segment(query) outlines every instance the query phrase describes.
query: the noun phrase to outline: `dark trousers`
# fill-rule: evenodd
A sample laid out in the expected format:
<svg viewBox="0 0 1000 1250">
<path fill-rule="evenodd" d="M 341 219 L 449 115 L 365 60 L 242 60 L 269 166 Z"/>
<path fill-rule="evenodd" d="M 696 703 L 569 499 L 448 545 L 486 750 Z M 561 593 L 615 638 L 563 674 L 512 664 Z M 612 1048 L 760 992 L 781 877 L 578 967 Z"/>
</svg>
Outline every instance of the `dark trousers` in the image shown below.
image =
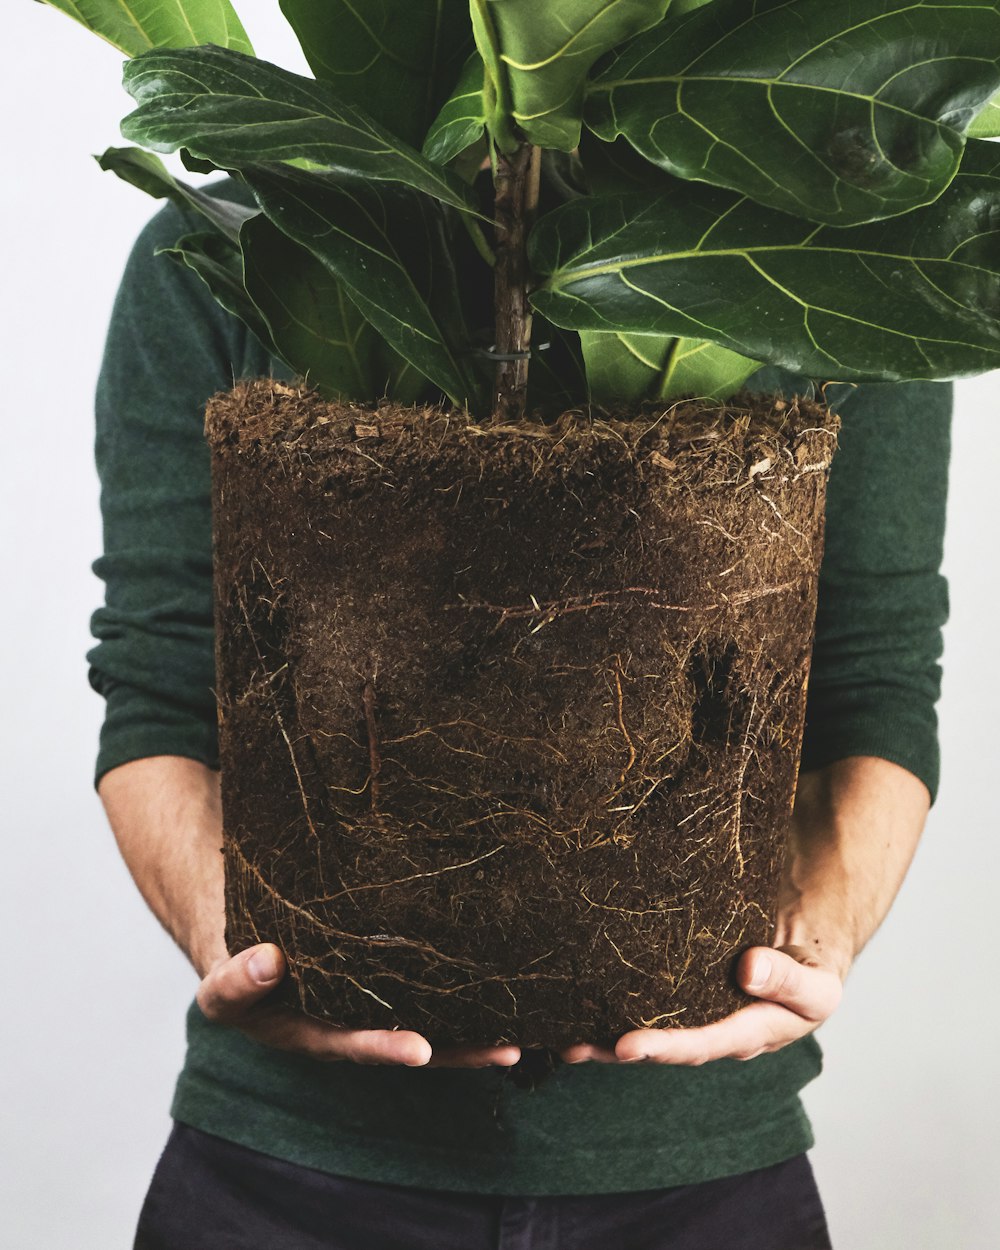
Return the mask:
<svg viewBox="0 0 1000 1250">
<path fill-rule="evenodd" d="M 831 1250 L 823 1209 L 806 1155 L 764 1169 L 705 1183 L 631 1193 L 525 1198 L 434 1191 L 344 1178 L 286 1163 L 177 1123 L 157 1167 L 139 1221 L 134 1250 Z"/>
</svg>

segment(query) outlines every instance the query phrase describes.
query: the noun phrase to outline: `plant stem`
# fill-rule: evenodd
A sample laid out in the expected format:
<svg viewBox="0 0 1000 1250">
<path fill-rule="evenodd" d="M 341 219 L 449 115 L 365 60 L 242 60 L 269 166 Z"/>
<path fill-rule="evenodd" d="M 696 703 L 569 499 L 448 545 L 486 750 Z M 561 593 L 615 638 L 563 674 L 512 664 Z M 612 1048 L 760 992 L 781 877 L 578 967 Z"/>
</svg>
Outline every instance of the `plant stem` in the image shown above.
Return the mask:
<svg viewBox="0 0 1000 1250">
<path fill-rule="evenodd" d="M 529 271 L 526 250 L 526 240 L 537 209 L 541 148 L 524 143 L 509 155 L 496 151 L 495 168 L 495 349 L 496 355 L 516 358 L 497 360 L 494 395 L 494 411 L 497 419 L 505 422 L 523 420 L 525 415 L 532 311 L 528 302 Z"/>
</svg>

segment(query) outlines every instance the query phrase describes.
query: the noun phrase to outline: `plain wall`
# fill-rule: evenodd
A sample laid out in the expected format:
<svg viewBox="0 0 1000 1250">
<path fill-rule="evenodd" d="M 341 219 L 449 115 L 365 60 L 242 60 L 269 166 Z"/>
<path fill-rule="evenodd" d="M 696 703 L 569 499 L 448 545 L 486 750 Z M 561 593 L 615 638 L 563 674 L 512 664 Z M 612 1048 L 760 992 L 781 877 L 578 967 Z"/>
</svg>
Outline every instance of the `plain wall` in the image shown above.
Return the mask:
<svg viewBox="0 0 1000 1250">
<path fill-rule="evenodd" d="M 182 1056 L 182 1017 L 195 976 L 144 907 L 121 862 L 92 789 L 91 771 L 102 707 L 85 683 L 89 617 L 102 591 L 88 567 L 101 549 L 97 486 L 92 463 L 92 395 L 110 306 L 131 242 L 157 205 L 99 170 L 89 155 L 119 141 L 117 123 L 131 105 L 119 85 L 120 55 L 53 10 L 24 2 L 8 8 L 1 96 L 6 146 L 0 214 L 4 452 L 1 500 L 5 557 L 2 690 L 3 846 L 0 888 L 6 1008 L 0 1041 L 0 1250 L 113 1250 L 127 1248 L 145 1186 L 168 1129 L 167 1105 Z M 945 780 L 920 851 L 893 913 L 855 967 L 840 1011 L 821 1031 L 827 1070 L 806 1096 L 819 1144 L 813 1156 L 838 1250 L 994 1250 L 1000 1243 L 1000 1100 L 996 1073 L 995 916 L 1000 863 L 996 834 L 996 586 L 1000 444 L 996 375 L 959 386 L 947 559 L 954 611 L 947 631 L 942 726 Z M 274 3 L 239 5 L 260 55 L 298 68 L 297 51 Z"/>
</svg>

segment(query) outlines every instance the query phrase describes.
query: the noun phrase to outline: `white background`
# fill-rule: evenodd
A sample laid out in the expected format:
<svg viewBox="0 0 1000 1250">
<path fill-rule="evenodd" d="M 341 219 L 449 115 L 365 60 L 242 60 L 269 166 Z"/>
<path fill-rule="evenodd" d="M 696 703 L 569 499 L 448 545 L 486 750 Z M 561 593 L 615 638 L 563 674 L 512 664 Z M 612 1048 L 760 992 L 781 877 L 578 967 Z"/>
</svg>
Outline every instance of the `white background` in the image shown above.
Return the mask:
<svg viewBox="0 0 1000 1250">
<path fill-rule="evenodd" d="M 101 705 L 85 684 L 88 618 L 101 592 L 88 567 L 100 550 L 97 486 L 92 463 L 92 395 L 110 306 L 129 247 L 155 204 L 98 169 L 90 155 L 119 140 L 116 123 L 130 106 L 119 85 L 120 56 L 60 14 L 26 1 L 7 6 L 1 100 L 5 145 L 0 220 L 3 428 L 2 696 L 3 843 L 0 851 L 3 1015 L 0 1025 L 0 1250 L 127 1250 L 144 1188 L 168 1129 L 167 1105 L 182 1055 L 182 1016 L 194 987 L 193 974 L 147 912 L 121 864 L 90 784 Z M 1000 1091 L 997 1078 L 996 914 L 1000 863 L 997 810 L 997 558 L 1000 433 L 995 375 L 959 386 L 947 557 L 954 609 L 947 631 L 942 725 L 944 785 L 913 868 L 890 919 L 856 966 L 839 1014 L 822 1029 L 827 1071 L 806 1095 L 819 1143 L 813 1156 L 838 1250 L 995 1250 L 1000 1244 Z M 260 55 L 298 69 L 298 51 L 272 0 L 245 0 L 239 7 Z"/>
</svg>

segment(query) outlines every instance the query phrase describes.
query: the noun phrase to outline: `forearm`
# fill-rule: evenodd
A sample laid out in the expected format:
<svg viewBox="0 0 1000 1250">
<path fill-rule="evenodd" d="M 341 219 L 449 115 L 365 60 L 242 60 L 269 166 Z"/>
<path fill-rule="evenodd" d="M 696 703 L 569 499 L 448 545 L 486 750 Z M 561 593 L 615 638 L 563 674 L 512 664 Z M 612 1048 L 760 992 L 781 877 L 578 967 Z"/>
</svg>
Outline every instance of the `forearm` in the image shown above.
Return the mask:
<svg viewBox="0 0 1000 1250">
<path fill-rule="evenodd" d="M 161 756 L 139 759 L 110 770 L 102 779 L 98 790 L 122 855 L 146 903 L 202 975 L 225 954 L 221 800 L 218 774 L 198 762 L 177 756 Z"/>
<path fill-rule="evenodd" d="M 846 978 L 849 967 L 886 916 L 915 853 L 931 801 L 926 786 L 908 770 L 880 758 L 857 755 L 801 776 L 791 826 L 789 856 L 774 945 L 797 946 Z"/>
</svg>

